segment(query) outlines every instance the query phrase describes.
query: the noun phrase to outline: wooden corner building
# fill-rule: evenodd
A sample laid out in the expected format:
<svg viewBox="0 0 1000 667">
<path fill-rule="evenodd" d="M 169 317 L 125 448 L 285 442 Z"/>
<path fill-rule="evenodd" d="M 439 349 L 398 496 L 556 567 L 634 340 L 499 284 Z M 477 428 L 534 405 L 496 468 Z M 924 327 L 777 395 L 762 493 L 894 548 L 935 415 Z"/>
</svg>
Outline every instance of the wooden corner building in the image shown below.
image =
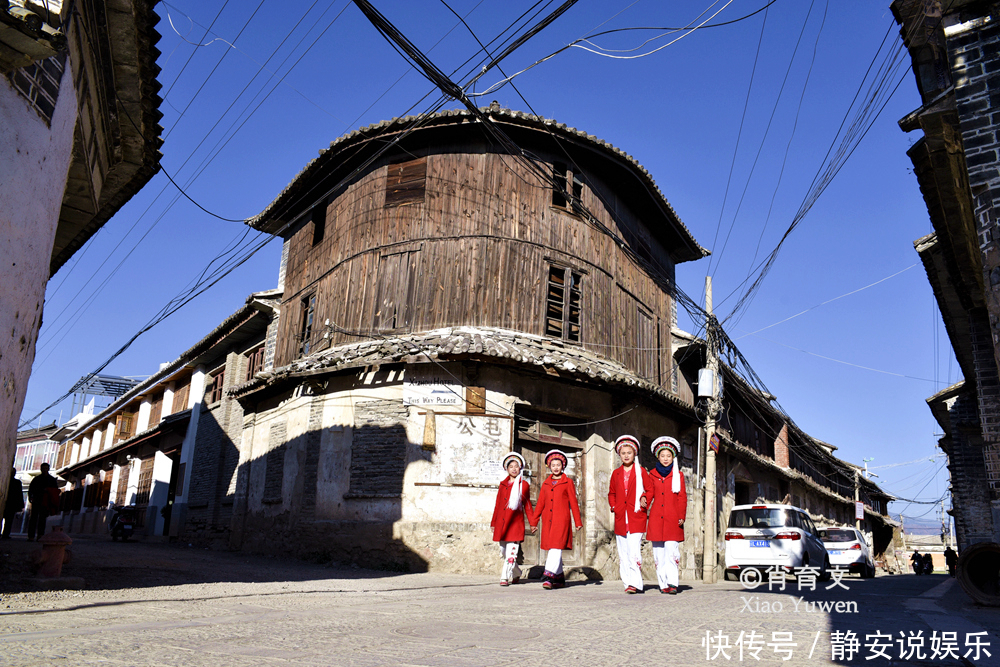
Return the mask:
<svg viewBox="0 0 1000 667">
<path fill-rule="evenodd" d="M 664 433 L 682 438 L 692 455 L 697 433 L 690 384 L 681 380 L 673 358 L 676 311 L 673 290 L 675 264 L 706 256 L 646 171 L 633 158 L 602 140 L 562 124 L 494 106 L 480 119 L 465 110 L 394 119 L 342 136 L 308 165 L 250 225 L 284 239 L 280 287 L 284 293 L 275 334 L 273 369 L 230 391 L 245 409 L 241 459 L 249 463 L 237 486 L 235 507 L 245 514 L 233 524 L 232 546 L 295 551 L 394 567 L 488 572 L 496 559 L 488 526 L 503 453 L 514 449 L 527 459 L 534 497 L 544 474 L 540 455 L 556 446 L 568 452 L 587 531 L 566 564 L 601 570 L 612 552 L 612 526 L 606 500 L 609 474 L 617 463 L 610 446 L 619 433 L 635 433 L 645 443 Z M 537 538 L 528 538 L 524 557 L 530 567 L 538 557 Z"/>
</svg>

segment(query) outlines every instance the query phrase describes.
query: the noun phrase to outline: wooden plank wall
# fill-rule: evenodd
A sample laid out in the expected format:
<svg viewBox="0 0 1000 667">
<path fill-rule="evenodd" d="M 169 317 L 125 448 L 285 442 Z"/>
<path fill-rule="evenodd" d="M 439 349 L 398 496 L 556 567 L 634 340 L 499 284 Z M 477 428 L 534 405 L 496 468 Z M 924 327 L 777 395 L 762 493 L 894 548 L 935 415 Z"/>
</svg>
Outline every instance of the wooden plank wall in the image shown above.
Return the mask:
<svg viewBox="0 0 1000 667">
<path fill-rule="evenodd" d="M 672 364 L 670 345 L 671 297 L 645 272 L 629 260 L 613 241 L 573 215 L 551 206 L 551 191 L 509 156 L 486 153 L 428 155 L 426 159 L 426 182 L 424 202 L 384 205 L 388 171 L 385 165 L 362 177 L 328 205 L 324 237 L 313 246 L 313 222 L 308 222 L 291 236 L 275 364 L 282 366 L 299 357 L 298 329 L 301 325 L 301 301 L 314 292 L 317 300 L 312 350 L 319 350 L 326 320 L 330 319 L 329 344 L 334 346 L 384 334 L 461 325 L 497 326 L 542 335 L 544 331 L 545 291 L 551 261 L 582 272 L 582 335 L 585 348 L 613 359 L 669 390 Z M 616 217 L 627 221 L 632 239 L 639 238 L 660 257 L 663 271 L 672 277 L 674 269 L 665 251 L 608 187 L 600 185 L 614 215 L 588 186 L 583 189 L 584 204 L 608 227 L 617 229 Z M 386 307 L 405 310 L 394 331 L 387 328 Z M 405 286 L 408 303 L 401 305 L 402 294 L 386 303 L 386 294 Z M 640 335 L 639 308 L 652 317 Z M 635 349 L 659 345 L 661 351 Z"/>
</svg>

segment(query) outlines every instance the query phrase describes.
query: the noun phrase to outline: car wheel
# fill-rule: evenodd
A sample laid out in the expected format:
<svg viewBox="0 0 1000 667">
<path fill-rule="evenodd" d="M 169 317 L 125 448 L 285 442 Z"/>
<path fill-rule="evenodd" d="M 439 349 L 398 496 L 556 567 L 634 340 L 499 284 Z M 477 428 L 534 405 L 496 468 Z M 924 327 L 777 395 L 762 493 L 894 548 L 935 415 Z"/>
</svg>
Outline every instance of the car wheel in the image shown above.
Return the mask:
<svg viewBox="0 0 1000 667">
<path fill-rule="evenodd" d="M 876 574 L 876 569 L 874 563 L 866 563 L 862 576 L 864 578 L 874 578 Z"/>
<path fill-rule="evenodd" d="M 736 577 L 730 571 L 726 570 L 725 572 L 724 570 L 724 581 L 731 581 L 736 580 Z"/>
</svg>

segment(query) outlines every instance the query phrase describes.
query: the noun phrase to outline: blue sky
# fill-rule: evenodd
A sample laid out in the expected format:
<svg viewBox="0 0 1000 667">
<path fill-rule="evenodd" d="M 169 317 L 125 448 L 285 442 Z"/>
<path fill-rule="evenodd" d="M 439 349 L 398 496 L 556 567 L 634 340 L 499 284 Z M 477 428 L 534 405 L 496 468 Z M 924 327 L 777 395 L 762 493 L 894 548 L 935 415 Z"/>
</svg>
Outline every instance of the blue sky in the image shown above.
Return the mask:
<svg viewBox="0 0 1000 667">
<path fill-rule="evenodd" d="M 510 76 L 583 36 L 624 27 L 707 27 L 679 32 L 656 30 L 618 32 L 581 42 L 515 77 L 512 83 L 476 100 L 546 116 L 600 137 L 629 153 L 648 169 L 681 218 L 713 258 L 678 266 L 678 283 L 700 303 L 706 274 L 713 274 L 716 313 L 725 320 L 750 269 L 774 248 L 802 205 L 843 122 L 852 122 L 851 101 L 885 56 L 901 45 L 887 2 L 776 2 L 748 19 L 713 28 L 761 9 L 766 1 L 682 2 L 583 0 L 500 64 Z M 838 173 L 788 238 L 752 302 L 724 326 L 774 395 L 803 430 L 838 447 L 838 455 L 853 462 L 871 456 L 871 467 L 922 461 L 878 470 L 884 487 L 906 498 L 939 499 L 948 485 L 941 455 L 931 462 L 939 432 L 924 399 L 960 378 L 913 243 L 931 227 L 905 152 L 913 141 L 895 122 L 920 104 L 907 58 L 886 77 L 887 102 Z M 158 4 L 165 170 L 204 208 L 224 218 L 241 219 L 257 214 L 319 150 L 347 131 L 428 107 L 440 94 L 390 47 L 354 5 L 343 0 L 236 2 L 173 1 Z M 242 224 L 213 218 L 190 203 L 160 174 L 52 279 L 23 419 L 35 414 L 110 356 L 247 230 Z M 139 338 L 105 373 L 147 376 L 188 347 L 240 306 L 249 293 L 275 287 L 280 244 L 274 240 L 207 292 Z M 376 7 L 446 72 L 468 80 L 467 59 L 480 55 L 477 41 L 443 2 L 376 0 Z M 559 3 L 449 1 L 485 44 L 529 9 L 547 14 Z M 505 76 L 493 69 L 467 92 L 482 92 Z M 69 400 L 40 417 L 43 424 L 69 415 Z M 895 505 L 891 509 L 916 518 L 929 507 Z"/>
</svg>

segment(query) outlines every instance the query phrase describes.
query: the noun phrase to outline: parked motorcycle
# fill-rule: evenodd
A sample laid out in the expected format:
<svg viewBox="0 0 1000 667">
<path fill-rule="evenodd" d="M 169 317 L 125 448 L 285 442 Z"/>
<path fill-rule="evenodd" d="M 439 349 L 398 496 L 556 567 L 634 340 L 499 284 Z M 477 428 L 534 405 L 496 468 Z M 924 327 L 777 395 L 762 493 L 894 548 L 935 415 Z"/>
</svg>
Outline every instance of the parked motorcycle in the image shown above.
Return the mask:
<svg viewBox="0 0 1000 667">
<path fill-rule="evenodd" d="M 137 509 L 133 506 L 117 506 L 115 510 L 109 525 L 111 536 L 113 541 L 118 541 L 119 537 L 122 541 L 127 541 L 133 533 L 137 522 Z"/>
</svg>

